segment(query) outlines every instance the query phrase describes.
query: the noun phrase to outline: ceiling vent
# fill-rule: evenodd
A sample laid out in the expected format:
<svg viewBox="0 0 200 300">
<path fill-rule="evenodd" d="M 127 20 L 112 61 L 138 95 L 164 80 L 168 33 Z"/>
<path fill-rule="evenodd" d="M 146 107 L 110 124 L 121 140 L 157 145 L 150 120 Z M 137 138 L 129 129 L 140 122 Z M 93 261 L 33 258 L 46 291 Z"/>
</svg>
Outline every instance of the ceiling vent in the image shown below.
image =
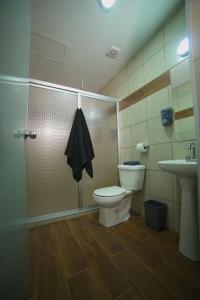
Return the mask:
<svg viewBox="0 0 200 300">
<path fill-rule="evenodd" d="M 117 58 L 117 57 L 120 53 L 120 49 L 114 46 L 110 46 L 107 51 L 106 54 L 106 56 L 113 59 Z"/>
<path fill-rule="evenodd" d="M 31 54 L 42 57 L 42 58 L 61 63 L 63 63 L 67 51 L 69 47 L 69 45 L 58 42 L 50 39 L 34 32 L 32 32 L 31 35 Z"/>
</svg>

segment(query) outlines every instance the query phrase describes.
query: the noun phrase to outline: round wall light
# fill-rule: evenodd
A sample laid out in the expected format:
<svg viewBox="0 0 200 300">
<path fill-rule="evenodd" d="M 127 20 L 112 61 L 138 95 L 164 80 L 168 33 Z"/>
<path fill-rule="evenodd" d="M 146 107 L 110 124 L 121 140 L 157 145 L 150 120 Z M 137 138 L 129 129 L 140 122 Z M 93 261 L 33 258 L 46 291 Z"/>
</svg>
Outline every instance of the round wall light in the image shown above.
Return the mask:
<svg viewBox="0 0 200 300">
<path fill-rule="evenodd" d="M 100 0 L 98 1 L 101 7 L 105 10 L 110 10 L 114 5 L 116 1 L 117 0 Z"/>
<path fill-rule="evenodd" d="M 177 48 L 177 52 L 178 56 L 183 57 L 184 57 L 188 56 L 189 52 L 189 40 L 187 37 L 183 39 L 180 43 Z"/>
</svg>

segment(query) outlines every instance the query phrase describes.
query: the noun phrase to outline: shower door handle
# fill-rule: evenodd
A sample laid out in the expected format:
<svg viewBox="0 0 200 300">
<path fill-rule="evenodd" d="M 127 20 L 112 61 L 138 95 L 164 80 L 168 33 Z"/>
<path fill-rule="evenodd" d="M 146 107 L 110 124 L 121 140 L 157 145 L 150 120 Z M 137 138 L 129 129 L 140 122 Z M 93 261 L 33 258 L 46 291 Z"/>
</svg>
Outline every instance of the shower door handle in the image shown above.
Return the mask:
<svg viewBox="0 0 200 300">
<path fill-rule="evenodd" d="M 28 137 L 32 139 L 36 139 L 37 135 L 36 132 L 32 131 L 25 131 L 24 136 L 25 141 Z"/>
</svg>

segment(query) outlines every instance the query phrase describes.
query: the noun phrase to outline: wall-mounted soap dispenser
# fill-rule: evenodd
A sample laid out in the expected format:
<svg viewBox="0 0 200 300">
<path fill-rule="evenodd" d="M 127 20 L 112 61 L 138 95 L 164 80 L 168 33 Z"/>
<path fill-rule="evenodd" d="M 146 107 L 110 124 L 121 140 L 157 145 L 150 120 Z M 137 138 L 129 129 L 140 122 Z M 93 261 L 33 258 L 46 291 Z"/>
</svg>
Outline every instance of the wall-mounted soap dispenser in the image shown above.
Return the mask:
<svg viewBox="0 0 200 300">
<path fill-rule="evenodd" d="M 168 108 L 162 109 L 161 112 L 161 117 L 162 125 L 165 126 L 169 126 L 173 124 L 173 108 L 169 107 Z"/>
</svg>

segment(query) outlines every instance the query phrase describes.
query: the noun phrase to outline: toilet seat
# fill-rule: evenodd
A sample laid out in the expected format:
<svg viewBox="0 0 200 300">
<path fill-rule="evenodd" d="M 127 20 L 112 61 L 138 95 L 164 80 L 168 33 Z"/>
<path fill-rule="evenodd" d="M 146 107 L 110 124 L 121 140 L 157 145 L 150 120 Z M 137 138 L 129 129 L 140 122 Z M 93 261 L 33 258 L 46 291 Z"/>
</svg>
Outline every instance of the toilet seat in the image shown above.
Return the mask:
<svg viewBox="0 0 200 300">
<path fill-rule="evenodd" d="M 99 206 L 106 207 L 110 207 L 108 208 L 114 207 L 124 198 L 126 194 L 129 194 L 129 192 L 124 188 L 117 186 L 111 186 L 109 187 L 101 188 L 94 191 L 93 196 L 94 199 Z"/>
<path fill-rule="evenodd" d="M 96 196 L 103 197 L 113 197 L 122 195 L 126 193 L 126 189 L 118 186 L 111 186 L 109 187 L 101 188 L 94 191 L 94 193 Z"/>
</svg>

